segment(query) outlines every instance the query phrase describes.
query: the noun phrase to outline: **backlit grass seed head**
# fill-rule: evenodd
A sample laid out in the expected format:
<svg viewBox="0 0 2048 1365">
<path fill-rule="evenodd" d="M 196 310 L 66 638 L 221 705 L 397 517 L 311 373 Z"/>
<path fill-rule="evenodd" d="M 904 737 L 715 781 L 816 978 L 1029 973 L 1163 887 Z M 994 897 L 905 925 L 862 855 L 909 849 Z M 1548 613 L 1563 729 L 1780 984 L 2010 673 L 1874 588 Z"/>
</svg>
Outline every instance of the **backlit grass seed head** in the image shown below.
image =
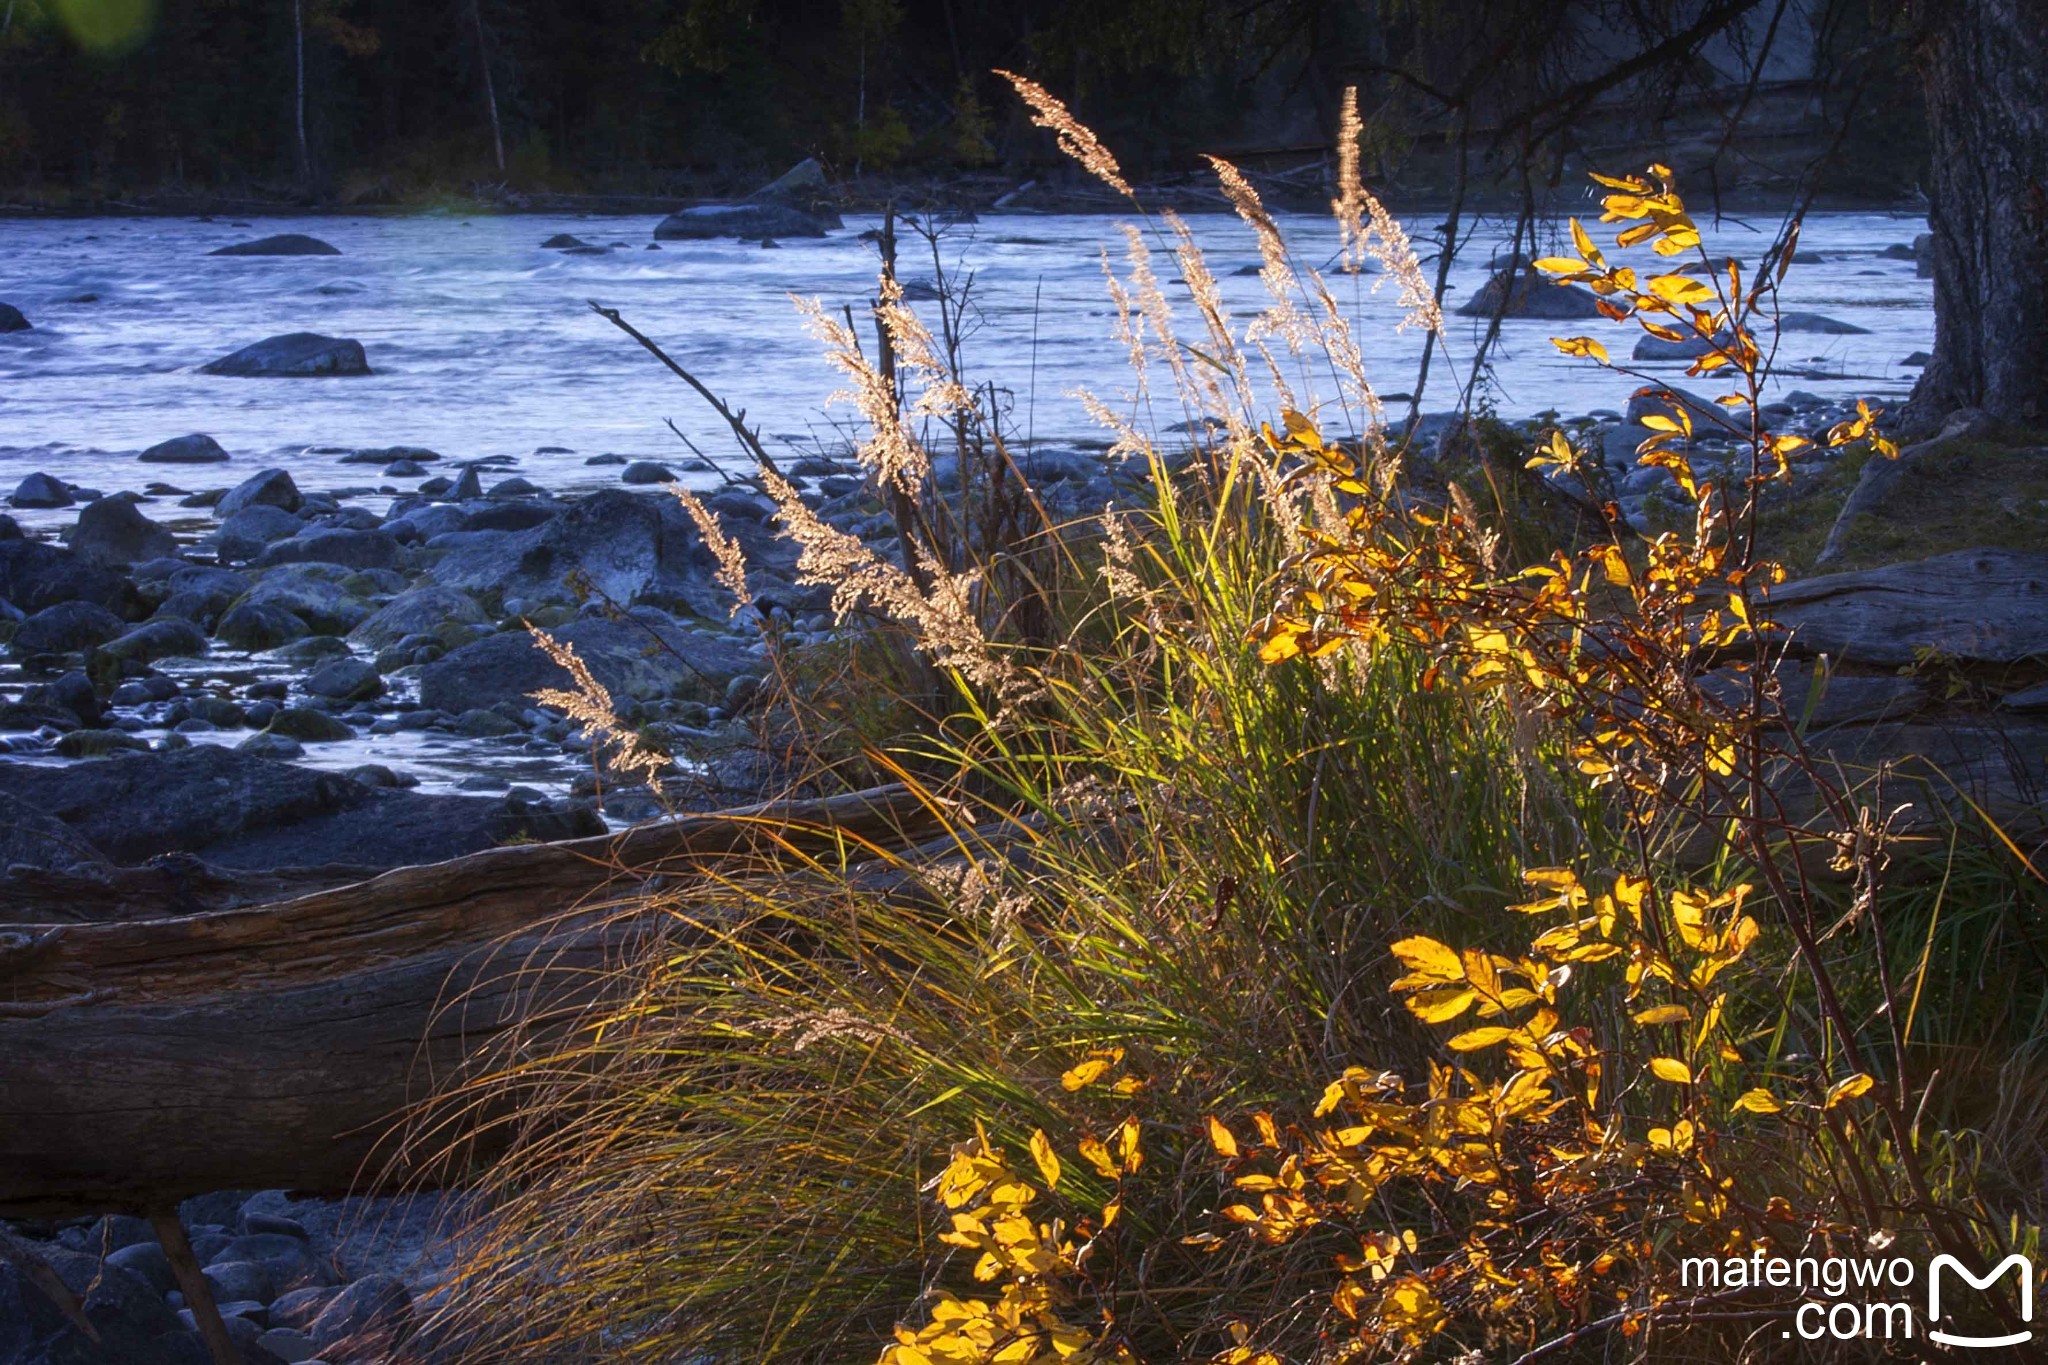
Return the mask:
<svg viewBox="0 0 2048 1365">
<path fill-rule="evenodd" d="M 995 73 L 1008 80 L 1034 112 L 1033 123 L 1055 132 L 1061 149 L 1091 174 L 1122 195 L 1135 199 L 1134 191 L 1122 176 L 1117 161 L 1091 130 L 1077 120 L 1063 103 L 1037 83 L 1012 72 L 1000 69 Z"/>
<path fill-rule="evenodd" d="M 543 688 L 530 694 L 535 701 L 561 710 L 571 720 L 583 728 L 593 742 L 593 752 L 611 748 L 609 766 L 650 783 L 672 763 L 669 758 L 647 747 L 619 718 L 609 692 L 570 645 L 553 638 L 548 632 L 529 623 L 528 628 L 537 646 L 572 677 L 573 689 Z"/>
<path fill-rule="evenodd" d="M 921 591 L 908 572 L 873 553 L 861 540 L 828 524 L 813 511 L 786 480 L 765 472 L 761 482 L 778 506 L 785 532 L 799 546 L 799 582 L 831 587 L 830 608 L 840 622 L 865 606 L 916 628 L 918 648 L 971 683 L 988 689 L 1007 703 L 1031 691 L 1026 675 L 991 646 L 974 609 L 973 596 L 979 573 L 955 574 L 927 555 L 920 554 L 920 565 L 933 585 L 929 594 Z"/>
<path fill-rule="evenodd" d="M 1338 194 L 1332 202 L 1332 212 L 1339 226 L 1343 263 L 1350 273 L 1362 270 L 1366 259 L 1367 227 L 1366 195 L 1360 171 L 1360 144 L 1364 129 L 1358 108 L 1357 87 L 1345 88 L 1341 104 L 1336 151 L 1338 160 L 1337 174 Z"/>
<path fill-rule="evenodd" d="M 833 394 L 830 402 L 851 401 L 870 429 L 870 438 L 858 446 L 857 456 L 879 482 L 912 497 L 920 496 L 930 473 L 928 459 L 904 426 L 894 385 L 865 358 L 849 325 L 826 311 L 817 299 L 796 299 L 813 336 L 825 345 L 828 360 L 848 378 L 850 387 Z"/>
<path fill-rule="evenodd" d="M 753 598 L 747 584 L 744 554 L 737 541 L 726 533 L 720 521 L 692 492 L 672 483 L 670 487 L 694 522 L 717 563 L 715 578 L 734 598 L 729 614 L 735 616 L 752 604 Z"/>
</svg>

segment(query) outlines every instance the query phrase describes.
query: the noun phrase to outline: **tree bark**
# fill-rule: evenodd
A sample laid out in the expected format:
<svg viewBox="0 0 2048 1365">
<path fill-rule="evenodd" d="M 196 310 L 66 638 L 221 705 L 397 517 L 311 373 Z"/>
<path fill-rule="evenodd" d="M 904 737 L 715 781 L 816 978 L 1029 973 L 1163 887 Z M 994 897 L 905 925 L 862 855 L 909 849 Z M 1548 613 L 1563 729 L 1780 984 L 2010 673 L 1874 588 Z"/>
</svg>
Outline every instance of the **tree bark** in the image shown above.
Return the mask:
<svg viewBox="0 0 2048 1365">
<path fill-rule="evenodd" d="M 469 9 L 477 47 L 477 57 L 481 73 L 483 92 L 491 128 L 496 168 L 501 176 L 505 173 L 506 166 L 498 104 L 496 100 L 488 47 L 480 10 L 480 0 L 470 0 Z"/>
<path fill-rule="evenodd" d="M 293 18 L 295 81 L 295 159 L 298 182 L 302 192 L 311 192 L 312 172 L 306 128 L 306 96 L 303 0 L 293 0 Z"/>
<path fill-rule="evenodd" d="M 1936 319 L 1935 356 L 1913 393 L 1916 418 L 1929 425 L 1958 408 L 1976 408 L 2004 421 L 2036 426 L 2048 412 L 2048 0 L 1917 0 L 1916 17 L 1921 21 L 1919 56 L 1932 148 L 1929 190 Z"/>
</svg>

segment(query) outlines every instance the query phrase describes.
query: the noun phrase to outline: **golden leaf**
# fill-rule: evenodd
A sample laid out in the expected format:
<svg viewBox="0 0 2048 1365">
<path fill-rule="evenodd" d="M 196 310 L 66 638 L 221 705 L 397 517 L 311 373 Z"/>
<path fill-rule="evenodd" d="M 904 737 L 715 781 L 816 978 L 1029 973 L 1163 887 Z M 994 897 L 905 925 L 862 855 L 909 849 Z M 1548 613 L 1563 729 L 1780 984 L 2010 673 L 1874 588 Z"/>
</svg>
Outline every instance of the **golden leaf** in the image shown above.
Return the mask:
<svg viewBox="0 0 2048 1365">
<path fill-rule="evenodd" d="M 1783 1106 L 1767 1088 L 1755 1088 L 1746 1092 L 1733 1103 L 1734 1110 L 1765 1115 L 1780 1112 Z"/>
<path fill-rule="evenodd" d="M 1464 1013 L 1477 997 L 1478 993 L 1472 988 L 1449 987 L 1425 992 L 1409 998 L 1405 1003 L 1411 1012 L 1423 1022 L 1433 1024 L 1445 1023 Z"/>
<path fill-rule="evenodd" d="M 1390 950 L 1414 976 L 1423 980 L 1450 983 L 1464 981 L 1464 964 L 1458 953 L 1443 943 L 1424 936 L 1415 936 L 1395 942 Z"/>
<path fill-rule="evenodd" d="M 1869 1092 L 1875 1085 L 1874 1079 L 1866 1073 L 1859 1073 L 1834 1084 L 1827 1093 L 1823 1107 L 1829 1109 Z"/>
<path fill-rule="evenodd" d="M 1240 1150 L 1233 1133 L 1218 1119 L 1213 1115 L 1206 1118 L 1206 1127 L 1210 1142 L 1219 1155 L 1228 1158 L 1234 1158 L 1240 1155 Z"/>
<path fill-rule="evenodd" d="M 1673 1058 L 1658 1057 L 1651 1060 L 1650 1069 L 1655 1076 L 1670 1083 L 1685 1085 L 1691 1084 L 1693 1079 L 1691 1070 L 1685 1063 Z"/>
<path fill-rule="evenodd" d="M 1048 1190 L 1057 1189 L 1061 1174 L 1061 1165 L 1050 1141 L 1042 1130 L 1036 1130 L 1029 1141 L 1029 1149 Z"/>
<path fill-rule="evenodd" d="M 1514 1029 L 1501 1026 L 1484 1026 L 1466 1031 L 1451 1038 L 1446 1045 L 1452 1050 L 1461 1052 L 1479 1050 L 1498 1044 L 1513 1035 Z"/>
<path fill-rule="evenodd" d="M 1110 1070 L 1112 1063 L 1106 1058 L 1097 1056 L 1087 1059 L 1062 1074 L 1061 1081 L 1063 1089 L 1070 1092 L 1078 1091 L 1096 1082 Z"/>
<path fill-rule="evenodd" d="M 1090 1135 L 1084 1135 L 1077 1141 L 1077 1148 L 1080 1154 L 1104 1178 L 1115 1179 L 1120 1172 L 1107 1147 L 1100 1139 Z"/>
<path fill-rule="evenodd" d="M 1644 1010 L 1635 1014 L 1632 1018 L 1636 1024 L 1646 1026 L 1685 1022 L 1690 1019 L 1690 1012 L 1687 1007 L 1680 1005 L 1663 1005 Z"/>
</svg>

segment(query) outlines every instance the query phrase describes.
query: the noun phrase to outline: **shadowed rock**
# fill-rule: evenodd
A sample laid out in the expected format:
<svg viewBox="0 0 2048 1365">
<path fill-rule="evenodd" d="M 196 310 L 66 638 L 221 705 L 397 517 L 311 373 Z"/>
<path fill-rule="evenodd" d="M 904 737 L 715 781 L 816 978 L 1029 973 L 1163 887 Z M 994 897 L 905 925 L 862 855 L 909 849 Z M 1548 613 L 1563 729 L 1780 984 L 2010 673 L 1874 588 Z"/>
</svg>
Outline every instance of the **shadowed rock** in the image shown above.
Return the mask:
<svg viewBox="0 0 2048 1365">
<path fill-rule="evenodd" d="M 231 456 L 213 437 L 202 433 L 194 433 L 167 440 L 145 450 L 138 457 L 139 462 L 156 463 L 190 464 L 226 462 Z"/>
<path fill-rule="evenodd" d="M 363 346 L 357 341 L 302 332 L 275 336 L 252 344 L 202 367 L 202 374 L 245 377 L 305 377 L 366 375 L 370 372 Z"/>
<path fill-rule="evenodd" d="M 338 249 L 323 241 L 304 234 L 286 233 L 218 248 L 206 254 L 214 256 L 338 256 L 342 254 Z"/>
</svg>

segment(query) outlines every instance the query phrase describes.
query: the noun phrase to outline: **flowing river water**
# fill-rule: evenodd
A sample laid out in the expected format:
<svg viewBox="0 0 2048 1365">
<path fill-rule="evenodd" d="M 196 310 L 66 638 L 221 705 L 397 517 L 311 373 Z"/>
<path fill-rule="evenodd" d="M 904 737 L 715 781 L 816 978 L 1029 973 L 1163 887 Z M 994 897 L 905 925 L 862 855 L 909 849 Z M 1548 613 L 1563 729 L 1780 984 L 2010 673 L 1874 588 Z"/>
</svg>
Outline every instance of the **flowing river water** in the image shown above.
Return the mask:
<svg viewBox="0 0 2048 1365">
<path fill-rule="evenodd" d="M 617 308 L 793 455 L 840 444 L 847 411 L 824 406 L 837 384 L 791 299 L 796 294 L 859 309 L 872 292 L 877 253 L 861 234 L 879 222 L 857 217 L 823 240 L 651 243 L 652 218 L 433 215 L 255 220 L 93 219 L 0 221 L 0 298 L 29 316 L 34 329 L 0 336 L 0 495 L 34 470 L 111 494 L 166 479 L 187 489 L 230 487 L 263 467 L 285 466 L 306 490 L 337 490 L 377 511 L 418 484 L 341 460 L 357 447 L 421 446 L 443 456 L 423 476 L 486 457 L 555 493 L 613 485 L 619 455 L 685 464 L 691 458 L 664 419 L 713 457 L 744 466 L 720 420 L 662 366 L 585 306 L 589 299 Z M 1056 445 L 1104 439 L 1073 393 L 1083 386 L 1112 399 L 1130 384 L 1103 275 L 1103 252 L 1122 270 L 1124 239 L 1111 217 L 1014 214 L 944 228 L 938 248 L 948 275 L 971 282 L 966 358 L 973 378 L 997 384 L 1013 433 Z M 1786 335 L 1774 390 L 1898 402 L 1918 372 L 1903 361 L 1932 345 L 1931 284 L 1895 253 L 1924 226 L 1908 216 L 1843 212 L 1810 217 L 1788 286 L 1782 307 L 1821 314 L 1862 331 Z M 405 732 L 310 747 L 305 761 L 336 769 L 371 760 L 406 770 L 431 789 L 565 788 L 577 762 L 546 745 Z M 1620 360 L 1633 337 L 1606 324 L 1510 319 L 1493 356 L 1488 401 L 1505 417 L 1620 409 L 1636 381 L 1557 354 L 1547 338 L 1567 331 L 1604 335 Z M 360 340 L 374 374 L 357 378 L 255 379 L 206 376 L 199 367 L 254 340 L 300 330 Z M 1383 394 L 1412 389 L 1421 337 L 1398 330 L 1397 290 L 1358 276 L 1333 278 Z M 1232 314 L 1247 319 L 1266 306 L 1253 236 L 1233 217 L 1190 217 Z M 264 659 L 215 656 L 163 664 L 186 683 L 229 688 L 291 670 Z M 1422 407 L 1451 407 L 1482 323 L 1455 317 Z M 212 249 L 281 231 L 311 234 L 339 248 L 338 257 L 215 257 Z M 211 434 L 232 454 L 225 466 L 140 464 L 141 449 L 190 431 Z M 1709 249 L 1754 262 L 1771 242 L 1777 223 L 1725 221 L 1709 234 Z M 1327 218 L 1281 218 L 1300 262 L 1326 265 L 1338 247 Z M 1450 307 L 1485 283 L 1490 242 L 1482 230 L 1451 273 Z M 914 286 L 935 276 L 930 247 L 906 238 L 900 275 Z M 12 512 L 30 530 L 53 535 L 77 517 L 75 509 Z M 211 524 L 159 497 L 146 510 L 179 529 Z M 563 232 L 608 250 L 572 255 L 540 244 Z"/>
</svg>

